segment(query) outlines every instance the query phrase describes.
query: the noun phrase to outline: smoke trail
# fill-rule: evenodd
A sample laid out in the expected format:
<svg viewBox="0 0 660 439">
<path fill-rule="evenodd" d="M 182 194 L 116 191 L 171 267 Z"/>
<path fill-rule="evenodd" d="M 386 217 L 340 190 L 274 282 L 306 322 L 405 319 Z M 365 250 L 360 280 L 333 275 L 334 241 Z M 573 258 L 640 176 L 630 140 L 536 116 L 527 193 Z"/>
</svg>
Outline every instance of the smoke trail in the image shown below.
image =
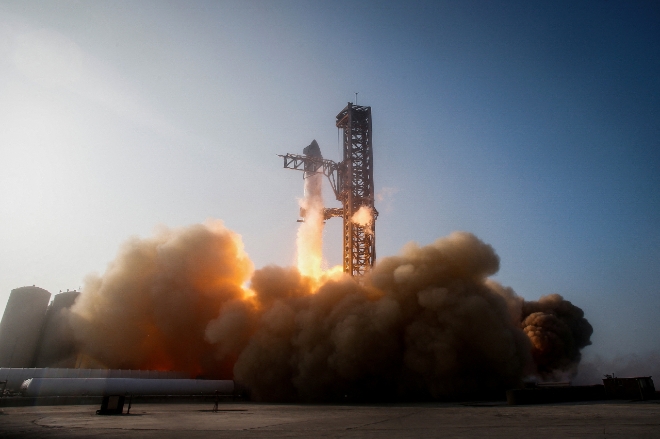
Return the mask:
<svg viewBox="0 0 660 439">
<path fill-rule="evenodd" d="M 219 221 L 182 229 L 161 231 L 155 238 L 129 241 L 103 276 L 89 277 L 70 319 L 83 354 L 109 367 L 177 369 L 209 377 L 234 378 L 251 388 L 253 399 L 268 401 L 327 401 L 354 398 L 381 399 L 451 398 L 513 387 L 530 374 L 571 373 L 582 346 L 588 344 L 591 329 L 579 309 L 559 296 L 549 296 L 537 302 L 526 302 L 513 291 L 489 279 L 499 268 L 499 259 L 492 248 L 469 233 L 458 232 L 424 247 L 409 243 L 400 255 L 381 259 L 360 283 L 348 275 L 323 273 L 315 278 L 294 267 L 267 266 L 253 272 L 238 235 L 226 229 Z M 561 342 L 546 350 L 536 339 L 551 339 L 555 334 Z M 242 286 L 250 279 L 249 289 Z"/>
</svg>

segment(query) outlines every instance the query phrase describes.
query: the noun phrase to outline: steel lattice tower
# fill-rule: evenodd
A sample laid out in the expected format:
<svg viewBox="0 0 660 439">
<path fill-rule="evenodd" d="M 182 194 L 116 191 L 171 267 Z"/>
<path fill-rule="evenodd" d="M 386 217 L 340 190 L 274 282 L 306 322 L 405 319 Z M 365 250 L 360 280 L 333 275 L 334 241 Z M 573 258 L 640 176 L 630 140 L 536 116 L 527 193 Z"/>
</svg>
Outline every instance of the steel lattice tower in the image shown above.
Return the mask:
<svg viewBox="0 0 660 439">
<path fill-rule="evenodd" d="M 284 168 L 304 171 L 304 177 L 312 173 L 323 173 L 329 180 L 336 197 L 342 204 L 342 208 L 325 208 L 324 215 L 326 220 L 332 217 L 343 217 L 343 271 L 354 276 L 362 276 L 373 266 L 376 257 L 375 244 L 375 221 L 378 215 L 374 205 L 372 130 L 371 107 L 349 104 L 336 116 L 336 126 L 343 130 L 343 160 L 339 163 L 324 159 L 319 155 L 307 154 L 303 156 L 291 154 L 281 155 L 284 159 Z M 361 225 L 352 220 L 355 214 L 362 207 L 367 207 L 372 220 L 366 225 Z"/>
<path fill-rule="evenodd" d="M 343 160 L 341 164 L 341 189 L 340 194 L 343 207 L 343 262 L 344 272 L 354 275 L 362 275 L 373 266 L 375 259 L 375 218 L 377 214 L 374 207 L 372 132 L 371 107 L 359 106 L 350 103 L 336 116 L 336 127 L 343 129 Z M 368 207 L 373 217 L 371 223 L 366 226 L 359 225 L 352 221 L 353 215 L 363 206 Z"/>
</svg>

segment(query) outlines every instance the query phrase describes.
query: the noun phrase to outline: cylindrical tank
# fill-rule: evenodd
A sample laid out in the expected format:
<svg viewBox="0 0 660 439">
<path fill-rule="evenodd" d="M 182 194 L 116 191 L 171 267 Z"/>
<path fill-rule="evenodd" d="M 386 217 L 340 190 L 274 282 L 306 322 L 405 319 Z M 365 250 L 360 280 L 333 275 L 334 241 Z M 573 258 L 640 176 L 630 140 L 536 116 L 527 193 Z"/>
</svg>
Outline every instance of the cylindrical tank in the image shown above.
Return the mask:
<svg viewBox="0 0 660 439">
<path fill-rule="evenodd" d="M 76 367 L 77 351 L 73 331 L 69 323 L 68 314 L 69 310 L 73 305 L 80 294 L 78 291 L 68 291 L 55 295 L 51 304 L 47 310 L 34 366 L 39 368 L 44 367 L 71 368 Z"/>
<path fill-rule="evenodd" d="M 6 381 L 6 389 L 11 392 L 18 392 L 23 382 L 31 378 L 128 378 L 135 372 L 129 370 L 107 369 L 79 369 L 57 368 L 0 368 L 0 382 Z M 188 374 L 184 372 L 174 371 L 139 370 L 139 378 L 158 379 L 183 379 L 188 378 Z"/>
<path fill-rule="evenodd" d="M 50 396 L 86 396 L 129 395 L 211 395 L 218 394 L 225 395 L 232 394 L 234 390 L 234 382 L 230 380 L 162 379 L 124 378 L 33 378 L 25 381 L 22 385 L 20 390 L 22 395 L 27 397 Z"/>
<path fill-rule="evenodd" d="M 28 286 L 12 290 L 0 325 L 0 367 L 11 367 L 15 368 L 32 367 L 51 293 L 41 288 L 33 286 Z"/>
</svg>

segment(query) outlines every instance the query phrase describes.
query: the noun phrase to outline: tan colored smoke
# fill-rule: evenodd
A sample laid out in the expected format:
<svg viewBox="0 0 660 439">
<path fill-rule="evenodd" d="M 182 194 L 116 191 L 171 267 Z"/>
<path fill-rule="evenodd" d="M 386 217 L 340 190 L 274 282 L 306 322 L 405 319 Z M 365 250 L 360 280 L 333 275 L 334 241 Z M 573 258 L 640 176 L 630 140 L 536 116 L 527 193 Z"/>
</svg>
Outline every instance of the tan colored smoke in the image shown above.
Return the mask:
<svg viewBox="0 0 660 439">
<path fill-rule="evenodd" d="M 245 302 L 242 285 L 250 278 L 253 267 L 244 250 L 240 237 L 227 229 L 219 220 L 176 230 L 161 230 L 155 237 L 148 239 L 132 239 L 123 246 L 118 256 L 102 276 L 91 276 L 87 278 L 81 295 L 72 310 L 72 324 L 83 353 L 110 368 L 140 368 L 186 370 L 193 376 L 202 374 L 229 377 L 238 352 L 226 352 L 220 361 L 215 358 L 218 348 L 205 339 L 206 328 L 226 309 L 234 307 L 236 301 Z"/>
<path fill-rule="evenodd" d="M 233 377 L 250 388 L 254 399 L 273 401 L 327 401 L 348 398 L 388 399 L 449 398 L 515 387 L 528 374 L 571 367 L 576 359 L 574 349 L 554 349 L 546 356 L 538 357 L 535 337 L 550 336 L 555 327 L 537 322 L 532 316 L 539 312 L 552 316 L 573 329 L 560 335 L 566 346 L 583 346 L 591 333 L 579 309 L 558 296 L 527 303 L 512 291 L 488 278 L 499 269 L 499 260 L 493 249 L 469 233 L 458 232 L 424 247 L 409 243 L 399 256 L 383 258 L 361 282 L 343 274 L 316 278 L 305 276 L 295 267 L 268 266 L 251 273 L 252 266 L 244 252 L 239 237 L 217 222 L 159 233 L 155 238 L 129 241 L 103 276 L 90 277 L 73 312 L 73 325 L 84 353 L 109 367 L 142 368 L 166 368 L 186 370 L 193 376 Z M 533 337 L 528 337 L 528 325 L 537 324 Z"/>
<path fill-rule="evenodd" d="M 494 390 L 517 384 L 530 360 L 530 343 L 508 313 L 507 300 L 486 284 L 486 277 L 497 271 L 499 262 L 492 249 L 470 234 L 457 233 L 425 247 L 408 245 L 401 256 L 382 259 L 361 285 L 347 277 L 325 283 L 312 295 L 304 289 L 303 279 L 284 269 L 269 268 L 269 281 L 253 285 L 257 302 L 265 295 L 273 304 L 261 315 L 257 330 L 235 365 L 235 377 L 252 388 L 255 399 L 272 400 L 317 400 L 340 399 L 345 396 L 387 398 L 449 397 L 464 393 Z M 272 297 L 272 287 L 286 295 Z"/>
<path fill-rule="evenodd" d="M 536 371 L 542 378 L 551 379 L 571 378 L 577 374 L 577 367 L 581 358 L 580 350 L 591 343 L 590 338 L 594 329 L 584 317 L 583 311 L 564 299 L 558 293 L 547 296 L 541 297 L 538 302 L 524 302 L 522 310 L 522 326 L 533 345 L 532 353 L 537 370 Z"/>
</svg>

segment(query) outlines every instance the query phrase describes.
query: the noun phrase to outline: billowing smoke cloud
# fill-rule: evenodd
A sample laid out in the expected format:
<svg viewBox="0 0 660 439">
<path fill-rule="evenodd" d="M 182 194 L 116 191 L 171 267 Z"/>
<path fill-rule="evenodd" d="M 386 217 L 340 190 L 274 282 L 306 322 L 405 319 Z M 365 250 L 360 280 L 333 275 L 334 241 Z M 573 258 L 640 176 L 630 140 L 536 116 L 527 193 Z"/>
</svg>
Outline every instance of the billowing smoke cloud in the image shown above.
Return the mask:
<svg viewBox="0 0 660 439">
<path fill-rule="evenodd" d="M 593 328 L 584 317 L 583 311 L 564 299 L 559 294 L 553 294 L 542 298 L 537 302 L 527 302 L 523 304 L 523 328 L 533 345 L 532 353 L 537 369 L 537 373 L 544 378 L 557 379 L 561 377 L 572 378 L 577 372 L 577 367 L 581 357 L 580 350 L 591 343 L 590 338 Z"/>
<path fill-rule="evenodd" d="M 573 373 L 581 347 L 589 343 L 590 328 L 580 309 L 558 296 L 549 296 L 530 303 L 488 278 L 499 269 L 499 259 L 492 248 L 469 233 L 458 232 L 424 247 L 409 243 L 399 256 L 384 258 L 360 282 L 342 273 L 326 272 L 317 277 L 305 276 L 298 268 L 270 266 L 254 271 L 238 237 L 217 221 L 184 229 L 161 231 L 155 238 L 128 242 L 104 275 L 89 278 L 73 311 L 72 323 L 84 354 L 109 367 L 177 369 L 209 377 L 234 378 L 250 388 L 254 399 L 269 401 L 327 401 L 347 398 L 394 399 L 449 398 L 510 388 L 531 374 Z"/>
<path fill-rule="evenodd" d="M 256 282 L 253 286 L 258 301 L 264 294 L 272 303 L 260 318 L 258 329 L 237 362 L 235 369 L 236 378 L 249 386 L 257 399 L 301 400 L 324 400 L 367 395 L 390 398 L 446 397 L 462 393 L 496 389 L 517 384 L 530 360 L 530 342 L 509 315 L 506 300 L 485 283 L 486 277 L 497 270 L 499 263 L 493 250 L 471 235 L 460 233 L 426 247 L 408 246 L 401 256 L 382 259 L 361 285 L 348 276 L 327 281 L 313 294 L 305 290 L 302 278 L 293 276 L 285 269 L 268 268 L 269 282 Z M 271 285 L 284 294 L 273 297 Z M 254 279 L 260 280 L 261 272 L 257 271 Z"/>
<path fill-rule="evenodd" d="M 245 292 L 242 287 L 251 274 L 253 267 L 244 250 L 239 236 L 225 228 L 221 221 L 216 221 L 177 230 L 162 230 L 152 239 L 132 239 L 124 245 L 115 261 L 111 263 L 103 276 L 91 276 L 87 278 L 81 295 L 72 310 L 71 322 L 82 352 L 104 366 L 114 368 L 142 368 L 184 370 L 196 375 L 231 376 L 234 358 L 228 352 L 220 362 L 215 354 L 218 348 L 205 339 L 206 328 L 227 308 L 235 307 L 235 301 L 242 301 Z"/>
</svg>

